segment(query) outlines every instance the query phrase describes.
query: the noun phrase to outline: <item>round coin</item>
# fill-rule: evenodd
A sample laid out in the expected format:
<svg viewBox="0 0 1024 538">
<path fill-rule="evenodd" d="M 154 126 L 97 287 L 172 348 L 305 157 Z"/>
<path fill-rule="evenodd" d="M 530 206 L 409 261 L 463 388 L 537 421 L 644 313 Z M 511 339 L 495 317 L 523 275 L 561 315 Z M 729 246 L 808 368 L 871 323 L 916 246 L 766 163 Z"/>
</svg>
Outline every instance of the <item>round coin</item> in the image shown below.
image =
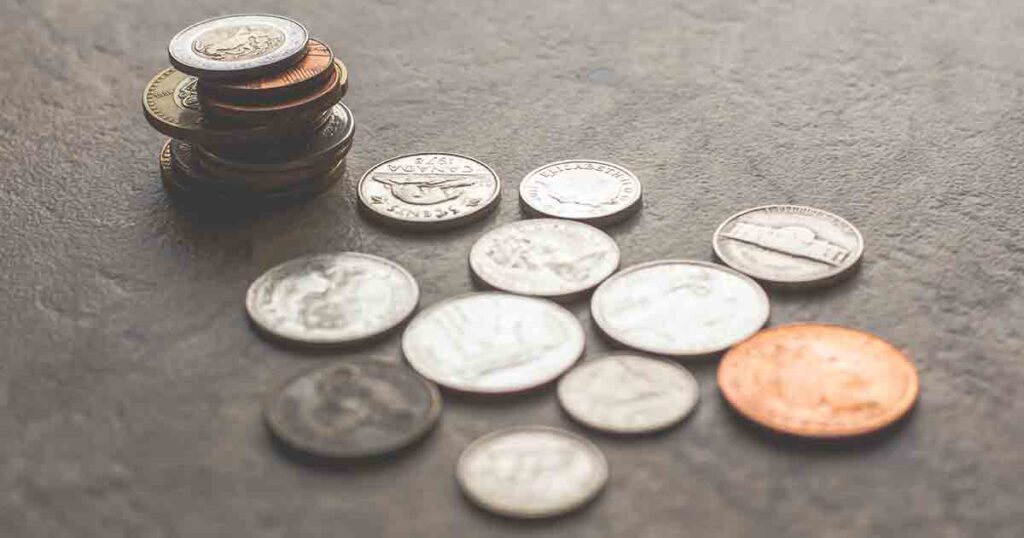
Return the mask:
<svg viewBox="0 0 1024 538">
<path fill-rule="evenodd" d="M 527 174 L 520 184 L 520 202 L 528 212 L 545 216 L 582 221 L 597 225 L 607 225 L 622 220 L 638 210 L 641 204 L 642 188 L 637 177 L 622 167 L 605 162 L 589 160 L 566 160 L 545 165 Z"/>
<path fill-rule="evenodd" d="M 252 283 L 245 298 L 248 315 L 259 328 L 274 336 L 305 344 L 343 344 L 374 337 L 390 330 L 406 319 L 415 310 L 419 297 L 418 285 L 412 275 L 398 264 L 380 257 L 354 252 L 344 252 L 333 254 L 321 254 L 294 259 L 272 268 Z"/>
<path fill-rule="evenodd" d="M 916 369 L 907 357 L 892 345 L 872 334 L 844 327 L 815 324 L 794 324 L 767 329 L 730 350 L 722 360 L 718 370 L 718 384 L 726 400 L 743 416 L 770 429 L 787 434 L 816 438 L 834 438 L 861 435 L 877 431 L 897 421 L 911 409 L 918 396 L 919 384 Z"/>
<path fill-rule="evenodd" d="M 330 77 L 319 86 L 306 93 L 274 101 L 262 101 L 258 103 L 237 103 L 226 100 L 215 95 L 200 93 L 200 97 L 204 111 L 222 117 L 239 120 L 262 123 L 271 122 L 284 116 L 322 112 L 330 108 L 340 101 L 347 87 L 339 84 L 342 74 L 341 64 L 337 62 Z"/>
<path fill-rule="evenodd" d="M 639 434 L 663 430 L 683 420 L 695 407 L 699 398 L 699 388 L 696 380 L 685 368 L 670 362 L 628 354 L 617 353 L 584 362 L 570 371 L 560 380 L 557 393 L 559 401 L 564 410 L 576 420 L 592 428 L 617 434 Z"/>
<path fill-rule="evenodd" d="M 722 266 L 706 262 L 682 260 L 667 260 L 644 263 L 622 270 L 604 282 L 594 293 L 591 304 L 592 317 L 600 329 L 611 338 L 627 346 L 652 353 L 671 356 L 701 356 L 721 351 L 751 336 L 766 323 L 769 313 L 769 298 L 756 282 L 742 274 Z"/>
<path fill-rule="evenodd" d="M 299 62 L 280 72 L 267 75 L 263 77 L 237 81 L 226 81 L 219 83 L 204 81 L 199 81 L 199 91 L 205 95 L 217 95 L 240 101 L 251 101 L 276 98 L 289 94 L 302 93 L 311 87 L 326 82 L 335 61 L 333 52 L 326 44 L 311 38 L 308 43 L 306 54 Z M 345 76 L 343 81 L 339 81 L 339 85 L 347 87 L 347 71 L 342 63 L 337 62 Z"/>
<path fill-rule="evenodd" d="M 308 41 L 308 34 L 304 26 L 294 20 L 274 15 L 232 15 L 202 21 L 186 28 L 173 37 L 169 46 L 169 56 L 171 64 L 180 71 L 199 77 L 212 79 L 249 78 L 286 67 L 295 63 L 305 55 Z"/>
<path fill-rule="evenodd" d="M 442 404 L 441 396 L 435 386 L 404 367 L 369 359 L 346 360 L 294 377 L 283 385 L 266 403 L 264 416 L 268 426 L 275 436 L 291 448 L 325 458 L 351 458 L 377 456 L 400 449 L 419 439 L 432 429 L 439 416 Z"/>
<path fill-rule="evenodd" d="M 465 295 L 440 302 L 421 312 L 409 324 L 402 338 L 402 350 L 410 365 L 421 374 L 441 385 L 460 391 L 482 393 L 503 393 L 523 391 L 552 381 L 571 366 L 582 354 L 584 347 L 584 331 L 578 320 L 569 311 L 547 300 L 493 292 L 484 292 Z"/>
<path fill-rule="evenodd" d="M 463 451 L 458 461 L 456 471 L 457 481 L 468 498 L 483 508 L 500 515 L 519 518 L 540 518 L 560 515 L 581 507 L 598 495 L 607 481 L 609 473 L 607 461 L 599 449 L 586 439 L 563 430 L 545 427 L 520 427 L 497 431 L 479 438 Z"/>
</svg>

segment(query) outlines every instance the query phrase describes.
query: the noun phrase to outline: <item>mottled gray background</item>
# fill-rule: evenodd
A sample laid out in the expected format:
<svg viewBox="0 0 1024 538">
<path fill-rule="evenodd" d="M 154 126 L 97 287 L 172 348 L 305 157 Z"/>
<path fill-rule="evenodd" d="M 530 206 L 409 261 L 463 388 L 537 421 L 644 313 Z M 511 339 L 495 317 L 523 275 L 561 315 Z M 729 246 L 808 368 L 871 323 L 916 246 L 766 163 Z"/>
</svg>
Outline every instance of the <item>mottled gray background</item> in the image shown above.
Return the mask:
<svg viewBox="0 0 1024 538">
<path fill-rule="evenodd" d="M 0 19 L 0 528 L 4 536 L 110 537 L 281 536 L 372 537 L 612 536 L 1017 538 L 1024 535 L 1024 418 L 1022 174 L 1024 154 L 1024 2 L 1017 0 L 692 0 L 677 2 L 426 1 L 416 2 L 172 2 L 1 0 Z M 261 401 L 271 387 L 295 372 L 334 358 L 365 354 L 400 361 L 397 336 L 365 349 L 316 357 L 275 347 L 251 332 L 241 305 L 246 285 L 266 268 L 297 255 L 350 248 L 401 262 L 420 280 L 424 305 L 471 289 L 465 255 L 484 229 L 520 218 L 515 187 L 524 173 L 545 162 L 578 156 L 611 160 L 632 169 L 645 183 L 646 199 L 641 215 L 614 230 L 627 264 L 667 257 L 710 258 L 710 235 L 724 217 L 752 205 L 793 201 L 832 210 L 857 224 L 868 241 L 863 269 L 851 282 L 817 294 L 773 295 L 773 323 L 819 319 L 874 331 L 909 352 L 919 366 L 923 390 L 917 410 L 901 428 L 868 442 L 821 447 L 772 438 L 742 424 L 727 410 L 714 383 L 714 362 L 692 366 L 702 386 L 702 403 L 692 420 L 665 435 L 633 441 L 591 435 L 612 462 L 610 486 L 594 506 L 570 518 L 531 524 L 501 520 L 469 507 L 451 477 L 457 454 L 474 438 L 499 427 L 534 423 L 569 427 L 550 389 L 501 401 L 448 398 L 442 420 L 432 437 L 395 461 L 332 471 L 285 458 L 269 441 L 260 419 Z M 159 185 L 156 156 L 163 138 L 143 121 L 139 99 L 144 83 L 167 64 L 165 44 L 177 30 L 204 17 L 240 11 L 280 12 L 299 19 L 334 48 L 352 70 L 348 103 L 359 120 L 349 182 L 304 205 L 253 216 L 210 219 L 172 205 Z M 433 236 L 396 235 L 357 216 L 351 182 L 373 163 L 400 153 L 445 149 L 474 156 L 492 165 L 506 181 L 500 212 L 476 226 Z M 591 330 L 590 353 L 608 347 Z M 590 328 L 586 303 L 572 307 Z"/>
</svg>

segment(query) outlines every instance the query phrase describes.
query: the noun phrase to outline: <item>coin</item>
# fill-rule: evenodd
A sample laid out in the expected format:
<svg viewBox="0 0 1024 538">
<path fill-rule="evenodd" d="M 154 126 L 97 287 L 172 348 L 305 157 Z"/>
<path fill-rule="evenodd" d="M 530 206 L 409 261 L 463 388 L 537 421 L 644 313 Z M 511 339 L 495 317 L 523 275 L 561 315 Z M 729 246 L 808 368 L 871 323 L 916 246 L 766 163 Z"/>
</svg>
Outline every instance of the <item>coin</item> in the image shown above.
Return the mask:
<svg viewBox="0 0 1024 538">
<path fill-rule="evenodd" d="M 332 50 L 324 43 L 314 39 L 309 39 L 306 54 L 299 62 L 280 72 L 269 74 L 263 77 L 237 81 L 226 81 L 219 83 L 208 81 L 199 81 L 199 91 L 204 95 L 217 95 L 237 101 L 252 102 L 259 100 L 279 98 L 284 95 L 301 93 L 326 82 L 332 74 L 331 69 L 336 64 Z M 338 64 L 345 78 L 337 83 L 343 87 L 347 87 L 347 71 L 339 60 Z"/>
<path fill-rule="evenodd" d="M 694 356 L 710 354 L 723 350 L 749 337 L 764 325 L 769 315 L 769 298 L 756 282 L 736 271 L 711 263 L 683 260 L 665 260 L 636 265 L 621 271 L 604 282 L 594 293 L 591 304 L 592 318 L 606 335 L 627 346 L 652 353 L 673 356 Z"/>
<path fill-rule="evenodd" d="M 480 393 L 502 393 L 522 391 L 550 382 L 570 367 L 582 354 L 584 347 L 584 331 L 578 320 L 567 310 L 550 301 L 495 292 L 482 292 L 455 297 L 433 305 L 420 313 L 408 324 L 402 339 L 402 350 L 410 365 L 421 374 L 441 385 L 461 391 Z"/>
<path fill-rule="evenodd" d="M 397 157 L 380 163 L 369 169 L 359 181 L 358 192 L 361 205 L 372 216 L 380 217 L 392 224 L 420 229 L 429 228 L 434 229 L 459 225 L 481 218 L 496 207 L 500 195 L 501 185 L 499 178 L 491 168 L 472 158 L 447 153 L 422 153 Z"/>
<path fill-rule="evenodd" d="M 284 99 L 254 103 L 237 103 L 226 100 L 215 95 L 200 93 L 203 110 L 219 117 L 265 123 L 289 115 L 320 112 L 330 108 L 340 101 L 347 87 L 339 84 L 342 76 L 342 69 L 338 62 L 326 82 L 306 93 L 292 96 Z"/>
<path fill-rule="evenodd" d="M 527 174 L 520 184 L 520 202 L 528 212 L 545 216 L 582 221 L 597 225 L 607 225 L 622 220 L 638 210 L 641 204 L 642 188 L 636 176 L 622 167 L 609 163 L 591 160 L 566 160 L 545 165 Z"/>
<path fill-rule="evenodd" d="M 275 436 L 291 448 L 326 458 L 355 458 L 381 455 L 404 447 L 419 439 L 432 429 L 440 414 L 442 399 L 436 387 L 404 367 L 366 358 L 346 360 L 291 378 L 267 401 L 264 414 L 266 423 Z"/>
<path fill-rule="evenodd" d="M 619 264 L 619 250 L 613 239 L 603 232 L 587 224 L 557 219 L 534 219 L 509 223 L 486 233 L 472 247 L 469 258 L 471 267 L 476 276 L 489 286 L 508 292 L 557 299 L 567 299 L 594 288 L 615 271 Z"/>
<path fill-rule="evenodd" d="M 863 239 L 859 231 L 844 219 L 828 212 L 808 207 L 792 205 L 769 205 L 746 210 L 730 217 L 715 232 L 713 244 L 716 255 L 726 264 L 757 279 L 770 284 L 795 286 L 829 283 L 847 274 L 859 263 L 864 248 Z"/>
<path fill-rule="evenodd" d="M 169 47 L 169 58 L 172 65 L 179 70 L 194 76 L 213 79 L 249 78 L 293 65 L 305 55 L 309 35 L 304 26 L 294 20 L 274 15 L 231 15 L 206 20 L 187 27 L 172 38 Z"/>
<path fill-rule="evenodd" d="M 665 429 L 683 420 L 696 406 L 699 396 L 699 388 L 696 380 L 685 368 L 674 363 L 630 354 L 616 353 L 583 362 L 563 376 L 558 385 L 558 399 L 564 410 L 576 420 L 590 427 L 607 432 L 625 434 L 647 433 Z"/>
<path fill-rule="evenodd" d="M 586 439 L 563 430 L 546 427 L 533 426 L 506 429 L 491 433 L 478 439 L 462 452 L 456 467 L 457 481 L 468 498 L 486 510 L 505 516 L 520 518 L 542 518 L 567 513 L 588 503 L 603 489 L 609 474 L 607 461 L 599 449 Z"/>
<path fill-rule="evenodd" d="M 740 414 L 757 423 L 782 433 L 815 438 L 835 438 L 860 435 L 877 431 L 897 421 L 911 409 L 918 396 L 919 384 L 916 369 L 907 357 L 893 346 L 875 335 L 844 327 L 815 324 L 794 324 L 766 329 L 729 351 L 721 361 L 718 371 L 718 383 L 724 397 Z"/>
<path fill-rule="evenodd" d="M 245 298 L 248 315 L 258 327 L 274 336 L 305 344 L 343 344 L 374 337 L 390 330 L 406 319 L 415 310 L 419 297 L 418 285 L 411 274 L 395 262 L 371 255 L 353 252 L 343 252 L 332 254 L 318 254 L 294 259 L 270 269 L 252 283 Z"/>
</svg>

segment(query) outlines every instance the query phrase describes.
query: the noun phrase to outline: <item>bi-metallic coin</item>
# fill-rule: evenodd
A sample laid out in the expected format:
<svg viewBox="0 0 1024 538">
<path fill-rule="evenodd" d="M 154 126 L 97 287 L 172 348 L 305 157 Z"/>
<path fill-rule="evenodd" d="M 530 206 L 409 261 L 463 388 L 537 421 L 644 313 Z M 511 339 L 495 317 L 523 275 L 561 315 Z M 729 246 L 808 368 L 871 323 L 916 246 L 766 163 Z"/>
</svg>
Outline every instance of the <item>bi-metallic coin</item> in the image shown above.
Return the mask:
<svg viewBox="0 0 1024 538">
<path fill-rule="evenodd" d="M 237 81 L 224 81 L 220 83 L 203 80 L 199 81 L 199 91 L 204 95 L 215 95 L 241 102 L 255 102 L 268 99 L 276 99 L 286 95 L 292 95 L 303 93 L 313 87 L 319 86 L 330 78 L 335 60 L 332 50 L 324 43 L 311 38 L 308 43 L 307 53 L 299 62 L 280 72 L 269 74 L 263 77 Z M 347 87 L 347 71 L 342 63 L 338 62 L 344 74 L 344 79 L 339 81 L 340 86 Z"/>
<path fill-rule="evenodd" d="M 640 208 L 642 193 L 641 184 L 635 175 L 618 165 L 594 160 L 566 160 L 545 165 L 527 174 L 520 184 L 520 202 L 528 212 L 539 215 L 581 221 L 600 226 L 615 223 L 627 217 Z"/>
<path fill-rule="evenodd" d="M 214 79 L 250 78 L 287 67 L 295 63 L 306 54 L 308 34 L 304 26 L 294 20 L 274 15 L 255 15 L 231 15 L 202 21 L 186 28 L 173 37 L 169 46 L 169 56 L 171 64 L 180 71 L 199 77 Z"/>
</svg>

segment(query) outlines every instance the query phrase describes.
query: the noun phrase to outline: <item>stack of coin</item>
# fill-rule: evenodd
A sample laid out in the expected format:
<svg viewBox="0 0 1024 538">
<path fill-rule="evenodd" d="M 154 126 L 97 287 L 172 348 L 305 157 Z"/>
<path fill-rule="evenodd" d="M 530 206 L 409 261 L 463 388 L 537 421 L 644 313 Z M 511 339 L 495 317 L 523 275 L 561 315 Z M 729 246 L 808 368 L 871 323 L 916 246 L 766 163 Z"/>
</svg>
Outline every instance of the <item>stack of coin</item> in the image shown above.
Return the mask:
<svg viewBox="0 0 1024 538">
<path fill-rule="evenodd" d="M 179 32 L 170 42 L 169 55 L 172 66 L 158 74 L 144 89 L 143 108 L 147 120 L 156 129 L 170 137 L 160 154 L 161 176 L 166 188 L 173 194 L 201 201 L 226 201 L 287 200 L 316 195 L 333 185 L 345 173 L 345 158 L 353 142 L 354 119 L 349 109 L 340 102 L 347 89 L 347 70 L 327 44 L 310 38 L 302 24 L 284 17 L 269 15 L 233 15 L 199 22 Z"/>
</svg>

